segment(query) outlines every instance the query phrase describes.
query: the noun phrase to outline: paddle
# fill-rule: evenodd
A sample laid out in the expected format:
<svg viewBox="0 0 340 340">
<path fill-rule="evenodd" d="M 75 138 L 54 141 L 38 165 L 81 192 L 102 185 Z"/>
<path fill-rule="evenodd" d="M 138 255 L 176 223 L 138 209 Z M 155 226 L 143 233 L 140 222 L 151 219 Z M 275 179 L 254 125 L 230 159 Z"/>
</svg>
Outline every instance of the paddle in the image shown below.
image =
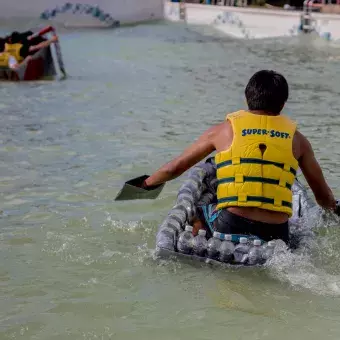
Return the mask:
<svg viewBox="0 0 340 340">
<path fill-rule="evenodd" d="M 66 78 L 67 75 L 62 56 L 61 49 L 59 42 L 60 41 L 55 41 L 57 42 L 54 42 L 55 49 L 58 62 L 60 70 L 63 76 L 63 78 Z M 53 30 L 52 31 L 54 36 L 56 36 L 56 32 L 54 28 L 52 27 Z"/>
<path fill-rule="evenodd" d="M 118 194 L 115 199 L 115 201 L 125 200 L 146 199 L 153 199 L 157 198 L 164 187 L 165 183 L 158 185 L 146 188 L 142 188 L 143 182 L 150 176 L 146 175 L 134 178 L 126 182 L 123 187 Z"/>
<path fill-rule="evenodd" d="M 64 79 L 67 75 L 62 56 L 61 49 L 59 42 L 60 41 L 56 41 L 55 43 L 54 41 L 55 51 L 56 55 L 60 71 L 62 74 Z M 37 33 L 33 34 L 30 38 L 31 39 L 38 36 L 42 36 L 46 34 L 51 32 L 51 34 L 55 36 L 57 35 L 56 32 L 55 28 L 51 26 L 47 26 L 41 30 Z"/>
</svg>

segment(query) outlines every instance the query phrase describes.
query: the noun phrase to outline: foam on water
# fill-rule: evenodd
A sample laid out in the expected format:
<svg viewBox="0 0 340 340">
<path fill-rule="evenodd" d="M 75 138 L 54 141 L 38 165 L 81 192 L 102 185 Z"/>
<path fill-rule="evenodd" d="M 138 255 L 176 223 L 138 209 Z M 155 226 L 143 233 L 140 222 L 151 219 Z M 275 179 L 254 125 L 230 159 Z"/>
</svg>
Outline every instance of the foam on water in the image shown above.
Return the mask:
<svg viewBox="0 0 340 340">
<path fill-rule="evenodd" d="M 307 289 L 316 294 L 334 296 L 340 296 L 340 268 L 339 264 L 340 254 L 339 250 L 340 240 L 340 232 L 338 223 L 334 223 L 337 219 L 333 218 L 324 222 L 324 225 L 314 229 L 315 237 L 307 239 L 305 244 L 299 249 L 293 252 L 280 243 L 275 250 L 274 257 L 269 261 L 267 265 L 270 274 L 275 278 L 288 283 L 295 289 Z"/>
</svg>

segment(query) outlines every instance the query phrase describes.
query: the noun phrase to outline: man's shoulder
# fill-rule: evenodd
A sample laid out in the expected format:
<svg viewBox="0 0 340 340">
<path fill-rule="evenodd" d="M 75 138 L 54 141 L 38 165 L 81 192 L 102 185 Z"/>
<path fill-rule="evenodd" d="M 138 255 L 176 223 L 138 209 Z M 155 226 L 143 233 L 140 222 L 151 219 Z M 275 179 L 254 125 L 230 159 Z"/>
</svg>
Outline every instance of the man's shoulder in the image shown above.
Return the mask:
<svg viewBox="0 0 340 340">
<path fill-rule="evenodd" d="M 228 120 L 226 120 L 214 126 L 212 132 L 215 137 L 224 136 L 233 134 L 233 130 L 231 122 Z"/>
<path fill-rule="evenodd" d="M 297 129 L 295 132 L 294 137 L 294 141 L 299 142 L 297 143 L 304 144 L 309 143 L 308 139 Z"/>
<path fill-rule="evenodd" d="M 312 147 L 310 142 L 309 141 L 300 131 L 296 130 L 293 141 L 293 150 L 296 150 L 297 154 L 294 156 L 297 156 L 297 159 L 299 159 L 304 155 L 307 153 L 312 151 Z"/>
<path fill-rule="evenodd" d="M 226 121 L 221 122 L 212 126 L 208 129 L 206 130 L 204 134 L 208 134 L 211 137 L 217 137 L 222 134 L 224 134 L 229 131 L 232 131 L 232 127 L 230 122 L 226 120 Z"/>
<path fill-rule="evenodd" d="M 217 131 L 222 130 L 228 129 L 232 129 L 232 125 L 230 121 L 229 120 L 225 120 L 220 123 L 214 126 L 214 127 Z"/>
</svg>

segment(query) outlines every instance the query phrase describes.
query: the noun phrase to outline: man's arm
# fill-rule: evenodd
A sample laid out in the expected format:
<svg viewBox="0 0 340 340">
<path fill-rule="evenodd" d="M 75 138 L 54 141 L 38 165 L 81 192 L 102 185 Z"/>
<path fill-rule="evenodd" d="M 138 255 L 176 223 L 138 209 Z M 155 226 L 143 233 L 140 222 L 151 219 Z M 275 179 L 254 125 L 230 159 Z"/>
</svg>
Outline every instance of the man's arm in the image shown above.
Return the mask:
<svg viewBox="0 0 340 340">
<path fill-rule="evenodd" d="M 331 190 L 326 182 L 321 168 L 314 155 L 314 152 L 310 143 L 305 136 L 298 132 L 297 133 L 299 134 L 301 155 L 299 159 L 299 165 L 307 181 L 313 192 L 317 202 L 322 208 L 328 209 L 335 210 L 336 206 L 336 201 Z"/>
<path fill-rule="evenodd" d="M 48 46 L 53 43 L 59 40 L 57 36 L 53 36 L 52 38 L 46 41 L 44 41 L 36 45 L 32 46 L 29 47 L 29 52 L 33 52 L 41 49 Z"/>
<path fill-rule="evenodd" d="M 194 165 L 203 159 L 215 150 L 214 140 L 221 127 L 223 123 L 218 125 L 214 126 L 203 133 L 196 142 L 195 142 L 190 146 L 179 156 L 168 163 L 164 165 L 152 175 L 145 181 L 146 186 L 152 186 L 160 184 L 166 182 L 175 178 L 179 176 Z"/>
</svg>

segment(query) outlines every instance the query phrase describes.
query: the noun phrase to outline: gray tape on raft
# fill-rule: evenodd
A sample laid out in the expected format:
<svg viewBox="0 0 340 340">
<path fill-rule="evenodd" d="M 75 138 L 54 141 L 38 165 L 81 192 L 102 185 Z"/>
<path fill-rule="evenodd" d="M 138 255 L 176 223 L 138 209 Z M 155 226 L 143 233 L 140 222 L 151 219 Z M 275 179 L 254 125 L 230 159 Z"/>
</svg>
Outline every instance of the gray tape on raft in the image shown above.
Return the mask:
<svg viewBox="0 0 340 340">
<path fill-rule="evenodd" d="M 174 215 L 170 215 L 168 219 L 168 223 L 172 223 L 173 225 L 177 225 L 179 226 L 178 231 L 180 231 L 180 228 L 182 221 L 178 216 Z"/>
<path fill-rule="evenodd" d="M 189 177 L 183 184 L 180 189 L 175 206 L 171 209 L 166 218 L 160 226 L 156 238 L 156 247 L 172 250 L 176 249 L 176 229 L 178 234 L 179 232 L 183 231 L 186 224 L 190 222 L 196 211 L 196 207 L 198 203 L 205 196 L 207 201 L 211 201 L 215 195 L 210 192 L 213 186 L 205 184 L 204 180 L 209 178 L 207 170 L 210 170 L 212 179 L 215 179 L 215 175 L 216 171 L 213 165 L 208 163 L 201 163 L 191 169 L 188 175 Z M 203 191 L 206 194 L 203 196 Z M 167 227 L 171 224 L 170 228 Z M 175 220 L 178 223 L 174 223 Z"/>
</svg>

